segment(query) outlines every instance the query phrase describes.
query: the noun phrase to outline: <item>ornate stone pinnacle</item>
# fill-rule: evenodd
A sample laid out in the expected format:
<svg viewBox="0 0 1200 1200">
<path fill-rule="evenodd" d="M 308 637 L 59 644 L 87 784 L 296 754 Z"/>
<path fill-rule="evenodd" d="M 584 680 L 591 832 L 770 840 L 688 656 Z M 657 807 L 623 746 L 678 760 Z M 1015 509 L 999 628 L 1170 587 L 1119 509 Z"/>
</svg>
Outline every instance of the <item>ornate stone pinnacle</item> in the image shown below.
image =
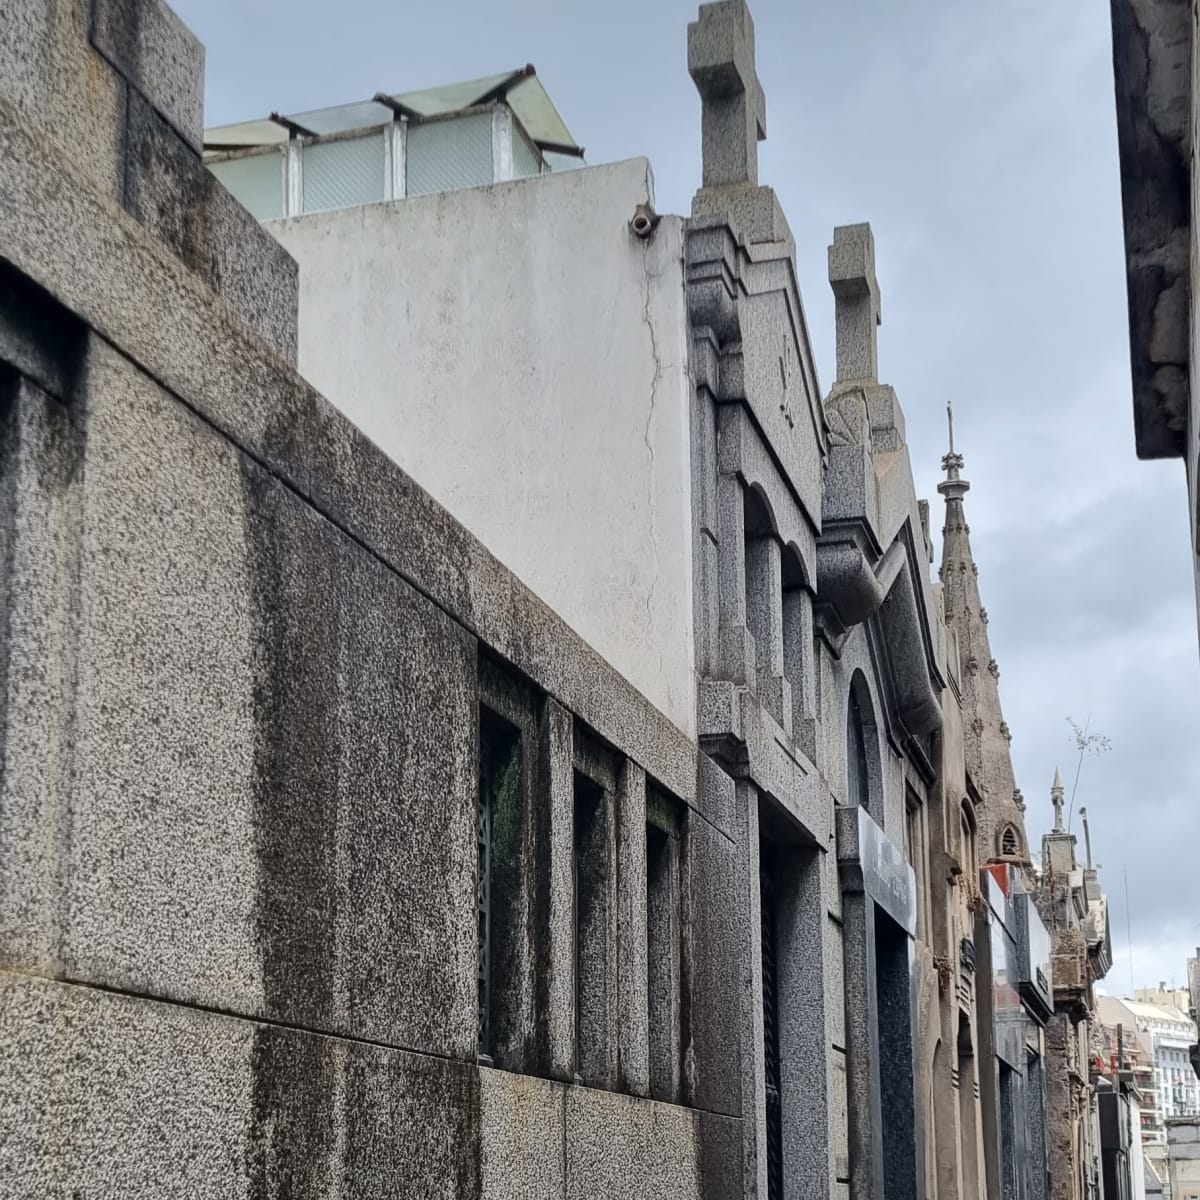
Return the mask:
<svg viewBox="0 0 1200 1200">
<path fill-rule="evenodd" d="M 1059 833 L 1064 832 L 1063 819 L 1063 808 L 1065 803 L 1063 782 L 1058 768 L 1056 766 L 1054 779 L 1051 790 L 1051 798 L 1054 811 L 1054 832 Z"/>
<path fill-rule="evenodd" d="M 954 450 L 952 403 L 947 400 L 948 444 L 948 453 L 942 457 L 941 466 L 947 477 L 943 482 L 938 484 L 937 490 L 948 499 L 961 499 L 970 486 L 968 482 L 960 478 L 960 473 L 965 464 L 963 456 Z"/>
</svg>

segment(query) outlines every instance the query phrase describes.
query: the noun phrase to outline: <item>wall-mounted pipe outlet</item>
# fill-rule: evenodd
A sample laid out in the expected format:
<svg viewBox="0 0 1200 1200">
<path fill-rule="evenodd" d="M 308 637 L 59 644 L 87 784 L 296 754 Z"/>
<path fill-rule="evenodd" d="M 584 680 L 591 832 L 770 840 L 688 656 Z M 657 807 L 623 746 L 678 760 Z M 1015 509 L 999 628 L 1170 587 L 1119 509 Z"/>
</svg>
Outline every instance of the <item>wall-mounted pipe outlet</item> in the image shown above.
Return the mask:
<svg viewBox="0 0 1200 1200">
<path fill-rule="evenodd" d="M 659 222 L 660 217 L 649 203 L 643 203 L 638 205 L 629 223 L 631 231 L 635 236 L 641 239 L 646 239 L 652 236 Z"/>
</svg>

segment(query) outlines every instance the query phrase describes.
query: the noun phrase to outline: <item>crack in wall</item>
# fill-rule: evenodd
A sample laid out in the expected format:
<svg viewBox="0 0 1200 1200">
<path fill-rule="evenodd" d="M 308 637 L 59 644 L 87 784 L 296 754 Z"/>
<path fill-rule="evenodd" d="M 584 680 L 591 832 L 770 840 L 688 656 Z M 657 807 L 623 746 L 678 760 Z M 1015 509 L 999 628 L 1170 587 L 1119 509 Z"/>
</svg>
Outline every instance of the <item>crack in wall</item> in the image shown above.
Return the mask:
<svg viewBox="0 0 1200 1200">
<path fill-rule="evenodd" d="M 652 439 L 652 428 L 656 414 L 658 389 L 662 380 L 663 370 L 659 352 L 658 340 L 651 312 L 652 283 L 661 278 L 661 273 L 652 273 L 649 266 L 649 252 L 652 238 L 646 238 L 642 245 L 642 261 L 644 281 L 644 298 L 642 318 L 647 330 L 654 367 L 650 386 L 649 405 L 643 430 L 643 440 L 649 459 L 649 470 L 647 491 L 649 528 L 653 559 L 653 572 L 645 603 L 649 630 L 654 628 L 653 601 L 658 588 L 660 573 L 660 551 L 657 527 L 657 500 L 655 482 L 656 461 Z M 660 653 L 656 658 L 661 672 L 662 658 Z"/>
</svg>

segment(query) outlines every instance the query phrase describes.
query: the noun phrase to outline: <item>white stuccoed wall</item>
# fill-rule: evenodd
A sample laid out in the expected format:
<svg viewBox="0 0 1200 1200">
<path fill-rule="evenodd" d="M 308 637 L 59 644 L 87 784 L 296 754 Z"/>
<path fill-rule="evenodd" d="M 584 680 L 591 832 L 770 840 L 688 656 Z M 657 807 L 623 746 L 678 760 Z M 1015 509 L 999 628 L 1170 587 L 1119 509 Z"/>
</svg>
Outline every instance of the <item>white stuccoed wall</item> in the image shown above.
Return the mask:
<svg viewBox="0 0 1200 1200">
<path fill-rule="evenodd" d="M 627 226 L 638 204 L 654 199 L 649 163 L 638 159 L 510 183 L 274 222 L 266 226 L 300 263 L 299 369 L 686 734 L 695 735 L 688 416 L 690 399 L 680 218 L 663 218 L 651 240 L 637 240 Z"/>
</svg>

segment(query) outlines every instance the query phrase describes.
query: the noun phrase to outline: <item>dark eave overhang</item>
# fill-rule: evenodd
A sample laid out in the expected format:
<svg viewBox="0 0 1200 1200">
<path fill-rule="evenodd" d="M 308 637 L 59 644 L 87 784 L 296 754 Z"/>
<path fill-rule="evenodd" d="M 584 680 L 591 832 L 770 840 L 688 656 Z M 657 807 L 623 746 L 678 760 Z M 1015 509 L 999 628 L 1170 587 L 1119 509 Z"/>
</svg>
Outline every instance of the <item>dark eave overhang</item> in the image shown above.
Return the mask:
<svg viewBox="0 0 1200 1200">
<path fill-rule="evenodd" d="M 1189 402 L 1190 225 L 1191 0 L 1111 0 L 1114 73 L 1125 247 L 1136 448 L 1139 458 L 1179 457 L 1185 453 Z"/>
</svg>

